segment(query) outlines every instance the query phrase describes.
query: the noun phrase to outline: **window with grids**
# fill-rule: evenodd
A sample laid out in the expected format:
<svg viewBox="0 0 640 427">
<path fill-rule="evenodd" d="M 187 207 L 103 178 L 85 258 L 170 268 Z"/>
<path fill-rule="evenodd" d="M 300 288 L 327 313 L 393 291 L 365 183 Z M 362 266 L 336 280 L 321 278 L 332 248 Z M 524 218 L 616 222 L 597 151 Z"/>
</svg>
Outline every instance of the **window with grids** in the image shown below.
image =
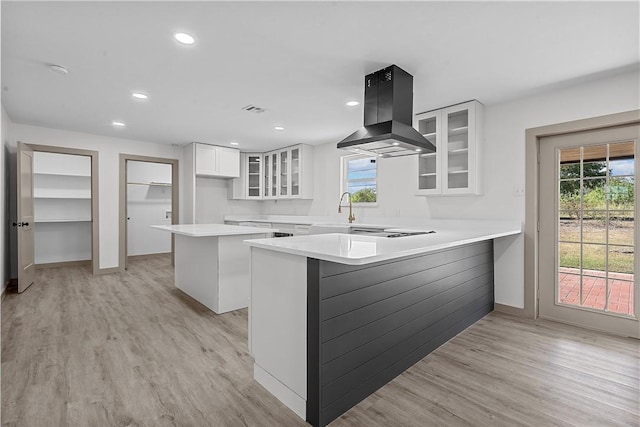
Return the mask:
<svg viewBox="0 0 640 427">
<path fill-rule="evenodd" d="M 351 195 L 352 202 L 364 204 L 377 202 L 377 157 L 364 155 L 354 155 L 352 156 L 345 156 L 341 158 L 342 166 L 342 181 L 341 192 L 348 191 Z"/>
<path fill-rule="evenodd" d="M 560 150 L 559 157 L 558 202 L 558 274 L 557 303 L 626 315 L 633 315 L 633 298 L 635 263 L 635 149 L 633 141 L 576 147 Z"/>
</svg>

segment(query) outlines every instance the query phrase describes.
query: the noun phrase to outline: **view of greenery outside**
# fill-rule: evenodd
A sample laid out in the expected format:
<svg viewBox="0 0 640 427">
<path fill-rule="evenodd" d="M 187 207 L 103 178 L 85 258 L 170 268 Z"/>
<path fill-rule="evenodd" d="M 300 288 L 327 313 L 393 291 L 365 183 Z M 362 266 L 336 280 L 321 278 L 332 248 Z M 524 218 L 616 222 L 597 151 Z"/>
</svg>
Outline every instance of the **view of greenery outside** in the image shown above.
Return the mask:
<svg viewBox="0 0 640 427">
<path fill-rule="evenodd" d="M 560 241 L 559 248 L 560 266 L 565 267 L 580 268 L 580 253 L 582 249 L 582 268 L 588 270 L 607 270 L 605 254 L 608 250 L 608 270 L 612 272 L 634 273 L 634 192 L 633 159 L 628 159 L 631 166 L 630 176 L 610 171 L 609 185 L 606 184 L 607 162 L 584 162 L 581 181 L 580 163 L 561 164 L 561 177 L 559 199 Z M 607 221 L 607 199 L 609 216 Z M 582 194 L 580 190 L 582 180 Z"/>
<path fill-rule="evenodd" d="M 354 203 L 375 203 L 377 200 L 377 158 L 372 156 L 349 156 L 343 158 L 343 166 L 345 175 L 345 181 L 344 185 L 347 191 L 351 193 L 351 201 Z"/>
<path fill-rule="evenodd" d="M 354 203 L 372 202 L 376 202 L 376 194 L 375 189 L 369 188 L 364 188 L 353 193 L 350 200 Z"/>
</svg>

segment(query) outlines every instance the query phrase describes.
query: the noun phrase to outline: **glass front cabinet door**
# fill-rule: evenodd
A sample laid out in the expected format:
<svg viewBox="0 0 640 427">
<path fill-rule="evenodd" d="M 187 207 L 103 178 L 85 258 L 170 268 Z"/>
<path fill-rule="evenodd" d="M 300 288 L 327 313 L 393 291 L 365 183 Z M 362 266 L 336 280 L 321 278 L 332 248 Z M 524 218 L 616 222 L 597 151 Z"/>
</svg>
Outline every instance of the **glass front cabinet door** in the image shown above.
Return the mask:
<svg viewBox="0 0 640 427">
<path fill-rule="evenodd" d="M 423 113 L 416 116 L 416 126 L 419 132 L 436 145 L 436 153 L 423 154 L 418 156 L 418 194 L 437 195 L 481 194 L 480 151 L 483 138 L 484 106 L 477 101 L 471 101 L 442 109 Z"/>
<path fill-rule="evenodd" d="M 262 161 L 262 155 L 258 153 L 248 153 L 245 157 L 246 183 L 245 181 L 246 189 L 245 193 L 247 199 L 262 199 L 263 180 Z"/>
</svg>

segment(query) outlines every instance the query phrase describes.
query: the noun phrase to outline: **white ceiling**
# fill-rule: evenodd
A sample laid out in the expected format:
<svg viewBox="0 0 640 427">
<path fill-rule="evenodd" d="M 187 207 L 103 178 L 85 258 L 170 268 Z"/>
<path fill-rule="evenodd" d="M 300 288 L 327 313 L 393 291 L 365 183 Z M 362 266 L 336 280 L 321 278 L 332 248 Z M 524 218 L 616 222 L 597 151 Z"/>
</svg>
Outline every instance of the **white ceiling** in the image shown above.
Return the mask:
<svg viewBox="0 0 640 427">
<path fill-rule="evenodd" d="M 242 150 L 263 150 L 302 142 L 316 144 L 340 140 L 362 125 L 362 106 L 345 108 L 346 100 L 362 100 L 364 75 L 394 63 L 414 75 L 414 113 L 475 99 L 489 105 L 574 81 L 637 66 L 639 59 L 639 2 L 624 2 L 192 2 L 2 2 L 2 103 L 13 122 L 170 144 L 198 141 L 220 144 L 238 141 Z M 171 36 L 179 30 L 193 34 L 198 42 L 190 47 L 179 45 Z M 50 63 L 64 65 L 70 72 L 65 76 L 54 73 L 45 66 Z M 130 98 L 133 90 L 148 92 L 149 100 L 141 102 Z M 261 115 L 242 111 L 248 103 L 267 109 Z M 127 126 L 118 130 L 110 125 L 112 120 L 123 120 Z M 275 125 L 285 126 L 284 132 L 273 131 Z"/>
</svg>

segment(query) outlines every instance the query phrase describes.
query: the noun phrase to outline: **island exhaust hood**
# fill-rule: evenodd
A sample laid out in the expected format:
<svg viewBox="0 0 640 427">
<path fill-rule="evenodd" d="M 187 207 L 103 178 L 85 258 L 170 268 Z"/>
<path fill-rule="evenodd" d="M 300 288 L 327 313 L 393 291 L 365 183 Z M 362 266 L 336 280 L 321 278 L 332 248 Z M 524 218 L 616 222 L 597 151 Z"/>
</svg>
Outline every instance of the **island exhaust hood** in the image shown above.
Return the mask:
<svg viewBox="0 0 640 427">
<path fill-rule="evenodd" d="M 369 153 L 382 157 L 394 157 L 436 152 L 436 146 L 412 127 L 413 89 L 413 77 L 408 73 L 395 65 L 391 66 L 365 76 L 364 113 L 364 126 L 337 144 L 337 148 L 360 153 Z"/>
</svg>

